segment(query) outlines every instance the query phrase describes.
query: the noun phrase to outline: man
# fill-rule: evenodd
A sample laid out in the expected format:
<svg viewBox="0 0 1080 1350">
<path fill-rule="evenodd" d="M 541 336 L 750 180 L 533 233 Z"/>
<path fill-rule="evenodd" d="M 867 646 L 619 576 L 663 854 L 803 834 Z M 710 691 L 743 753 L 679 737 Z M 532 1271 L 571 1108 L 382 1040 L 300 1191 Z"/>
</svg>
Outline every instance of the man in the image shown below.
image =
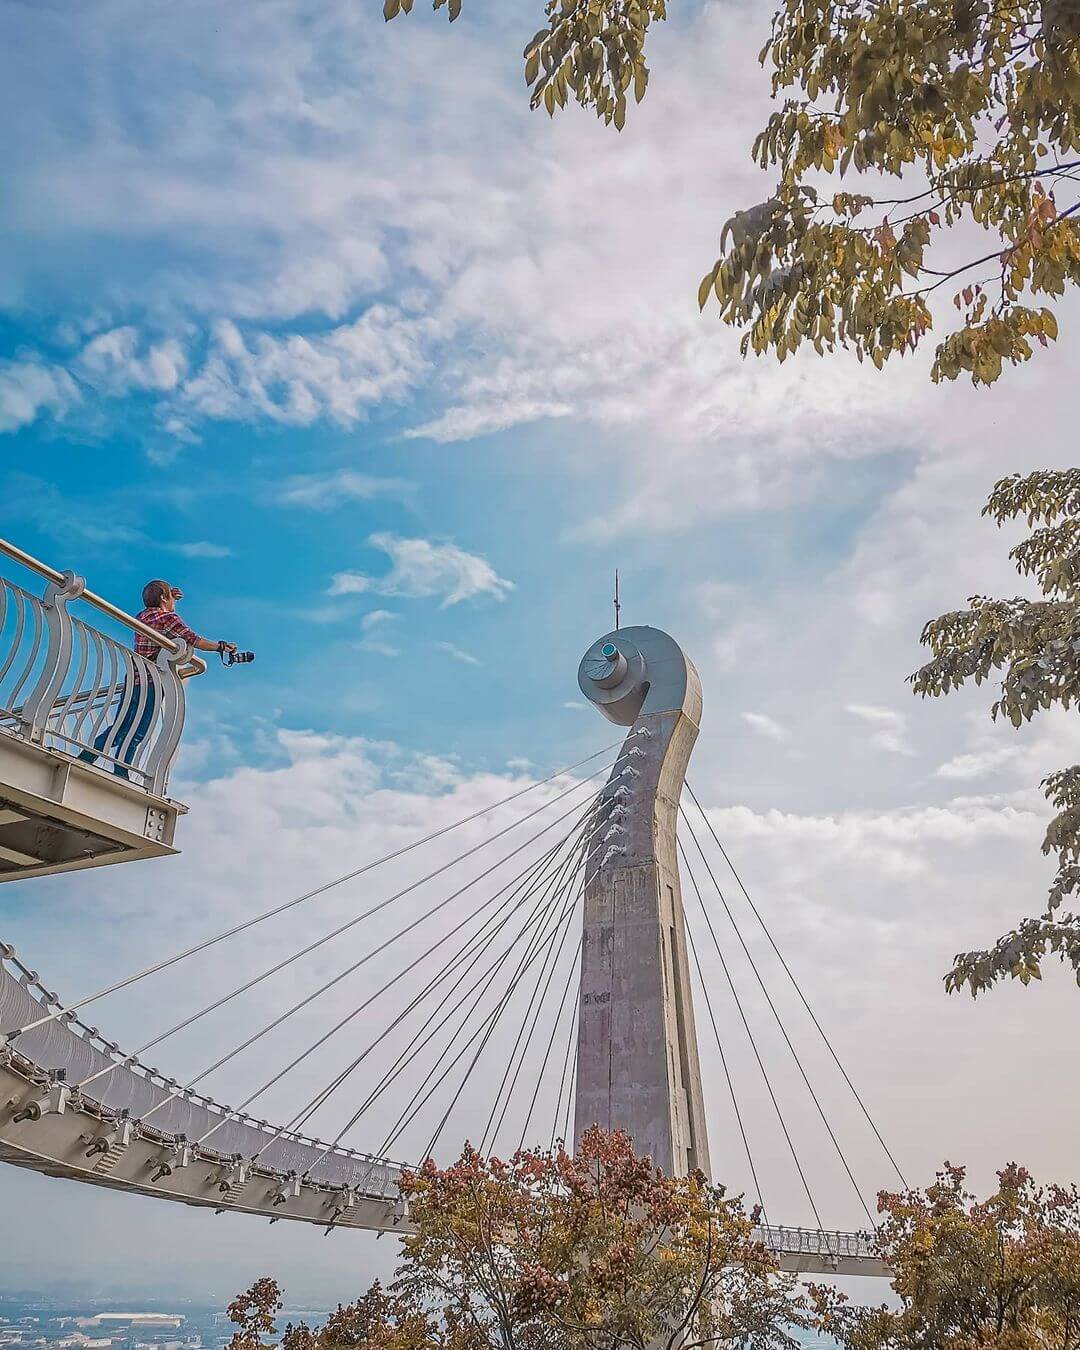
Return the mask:
<svg viewBox="0 0 1080 1350">
<path fill-rule="evenodd" d="M 133 677 L 121 703 L 122 712 L 110 727 L 99 735 L 94 743 L 95 750 L 102 753 L 111 740 L 111 755 L 117 762 L 114 773 L 127 780 L 130 776 L 126 766 L 133 765 L 138 750 L 153 725 L 156 714 L 156 686 L 149 680 L 141 679 L 141 662 L 135 661 L 133 669 Z M 236 644 L 222 640 L 216 641 L 201 637 L 187 626 L 176 611 L 176 601 L 182 598 L 182 591 L 160 578 L 147 583 L 142 592 L 144 608 L 137 617 L 140 622 L 177 642 L 189 642 L 197 651 L 236 652 Z M 137 655 L 152 663 L 156 662 L 162 647 L 147 635 L 137 631 L 133 645 Z M 80 753 L 79 759 L 92 764 L 98 757 L 92 750 Z"/>
</svg>

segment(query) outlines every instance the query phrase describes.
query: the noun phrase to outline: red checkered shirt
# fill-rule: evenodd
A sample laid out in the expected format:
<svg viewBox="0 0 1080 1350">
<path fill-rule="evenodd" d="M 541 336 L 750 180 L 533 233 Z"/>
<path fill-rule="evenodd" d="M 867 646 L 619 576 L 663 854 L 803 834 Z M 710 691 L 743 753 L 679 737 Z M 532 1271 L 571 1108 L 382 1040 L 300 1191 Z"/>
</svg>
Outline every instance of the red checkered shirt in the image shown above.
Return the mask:
<svg viewBox="0 0 1080 1350">
<path fill-rule="evenodd" d="M 137 617 L 140 622 L 162 633 L 166 636 L 181 642 L 195 642 L 199 636 L 186 625 L 177 613 L 159 608 L 146 608 Z M 136 633 L 134 643 L 135 652 L 150 660 L 155 662 L 162 647 L 143 633 Z"/>
</svg>

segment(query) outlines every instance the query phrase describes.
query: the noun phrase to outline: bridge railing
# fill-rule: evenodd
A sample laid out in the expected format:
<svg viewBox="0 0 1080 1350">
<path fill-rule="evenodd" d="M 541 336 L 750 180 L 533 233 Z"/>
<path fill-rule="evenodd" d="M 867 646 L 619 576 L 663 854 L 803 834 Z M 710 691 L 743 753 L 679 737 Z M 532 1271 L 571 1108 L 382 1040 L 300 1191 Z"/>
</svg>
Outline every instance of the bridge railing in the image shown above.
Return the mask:
<svg viewBox="0 0 1080 1350">
<path fill-rule="evenodd" d="M 782 1226 L 760 1225 L 755 1232 L 765 1246 L 775 1253 L 800 1254 L 830 1258 L 868 1258 L 875 1257 L 876 1253 L 868 1234 L 848 1231 L 810 1229 Z"/>
<path fill-rule="evenodd" d="M 176 1095 L 175 1114 L 190 1120 L 193 1108 L 202 1112 L 200 1129 L 211 1126 L 219 1131 L 202 1151 L 208 1156 L 229 1157 L 235 1145 L 246 1144 L 246 1155 L 271 1145 L 262 1162 L 270 1170 L 285 1170 L 286 1161 L 300 1167 L 307 1158 L 316 1158 L 315 1178 L 341 1173 L 357 1180 L 365 1195 L 397 1199 L 399 1178 L 408 1165 L 338 1143 L 330 1145 L 297 1129 L 275 1127 L 270 1121 L 230 1107 L 190 1088 L 181 1089 L 177 1081 L 122 1049 L 72 1011 L 66 1011 L 57 993 L 46 988 L 37 971 L 22 963 L 13 947 L 0 941 L 0 1020 L 22 1025 L 28 1015 L 33 1022 L 43 1014 L 61 1014 L 54 1024 L 39 1026 L 21 1035 L 13 1045 L 44 1078 L 59 1071 L 68 1084 L 76 1085 L 82 1075 L 98 1078 L 81 1096 L 106 1118 L 120 1114 L 114 1099 L 125 1102 L 125 1113 L 142 1129 L 137 1102 L 153 1106 Z M 173 1130 L 167 1114 L 154 1117 L 148 1132 L 168 1138 Z M 102 1064 L 115 1069 L 115 1074 L 101 1074 Z M 5 964 L 15 979 L 6 979 Z"/>
<path fill-rule="evenodd" d="M 183 729 L 185 713 L 184 679 L 206 671 L 205 663 L 184 644 L 178 644 L 86 589 L 84 579 L 69 571 L 60 573 L 0 538 L 0 553 L 47 581 L 42 595 L 36 595 L 7 577 L 0 577 L 0 733 L 79 757 L 115 773 L 156 796 L 163 796 Z M 76 600 L 129 631 L 151 640 L 159 654 L 154 661 L 143 656 L 95 623 L 69 612 Z"/>
</svg>

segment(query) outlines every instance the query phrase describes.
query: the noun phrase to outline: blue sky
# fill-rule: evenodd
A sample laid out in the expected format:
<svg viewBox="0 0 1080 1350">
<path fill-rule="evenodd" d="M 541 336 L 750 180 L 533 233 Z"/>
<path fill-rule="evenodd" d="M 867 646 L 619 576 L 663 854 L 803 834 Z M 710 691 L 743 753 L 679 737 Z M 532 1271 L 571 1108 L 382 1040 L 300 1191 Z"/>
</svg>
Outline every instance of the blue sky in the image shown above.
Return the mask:
<svg viewBox="0 0 1080 1350">
<path fill-rule="evenodd" d="M 150 575 L 181 583 L 189 622 L 258 652 L 253 667 L 212 671 L 195 687 L 176 787 L 190 805 L 176 862 L 1 888 L 3 932 L 64 990 L 82 987 L 88 942 L 117 973 L 140 963 L 152 941 L 202 930 L 378 847 L 382 830 L 496 797 L 514 775 L 566 763 L 605 743 L 605 727 L 576 697 L 578 656 L 610 624 L 613 568 L 621 569 L 625 620 L 667 627 L 700 666 L 706 710 L 692 777 L 916 1176 L 963 1156 L 984 1176 L 1011 1155 L 1064 1180 L 1072 1164 L 1080 1101 L 1053 1092 L 1075 1010 L 1067 979 L 971 1006 L 939 992 L 952 951 L 991 939 L 1043 895 L 1041 775 L 1080 749 L 1071 719 L 1054 717 L 1017 735 L 988 723 L 985 690 L 940 705 L 914 704 L 906 687 L 924 619 L 977 593 L 1018 589 L 1004 557 L 1007 540 L 977 514 L 998 475 L 1061 459 L 1073 439 L 1068 307 L 1059 346 L 991 391 L 931 386 L 924 356 L 880 375 L 846 360 L 740 361 L 733 335 L 697 313 L 695 294 L 725 218 L 770 190 L 747 150 L 770 105 L 755 61 L 768 15 L 760 5 L 721 0 L 680 5 L 654 44 L 652 88 L 621 136 L 573 110 L 553 122 L 527 111 L 517 53 L 537 23 L 533 0 L 470 0 L 453 29 L 425 9 L 386 27 L 373 0 L 199 0 L 148 8 L 135 0 L 9 3 L 0 84 L 6 137 L 0 151 L 0 531 L 56 566 L 83 571 L 93 589 L 131 607 Z M 63 1213 L 65 1254 L 88 1277 L 146 1289 L 159 1277 L 142 1248 L 151 1234 L 181 1289 L 227 1292 L 282 1260 L 296 1290 L 344 1297 L 385 1248 L 312 1246 L 306 1236 L 226 1226 L 5 1173 L 0 1194 L 29 1215 L 18 1249 L 0 1255 L 16 1283 L 42 1271 Z M 113 1013 L 118 1038 L 149 1012 L 135 1001 Z M 730 1130 L 714 1098 L 718 1158 Z"/>
</svg>

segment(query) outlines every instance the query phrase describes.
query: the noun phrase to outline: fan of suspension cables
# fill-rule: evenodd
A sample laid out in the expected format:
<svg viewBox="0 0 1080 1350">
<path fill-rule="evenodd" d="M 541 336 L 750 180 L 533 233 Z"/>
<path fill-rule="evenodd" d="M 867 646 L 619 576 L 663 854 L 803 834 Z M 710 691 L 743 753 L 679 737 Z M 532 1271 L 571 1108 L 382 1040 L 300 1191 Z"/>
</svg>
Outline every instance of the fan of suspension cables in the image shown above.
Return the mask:
<svg viewBox="0 0 1080 1350">
<path fill-rule="evenodd" d="M 361 861 L 347 871 L 105 986 L 0 1032 L 8 1041 L 45 1046 L 49 1026 L 188 962 L 185 989 L 206 985 L 200 956 L 305 905 L 304 942 L 156 1030 L 133 1049 L 69 1085 L 82 1096 L 107 1106 L 119 1105 L 124 1073 L 148 1071 L 146 1056 L 164 1045 L 214 1047 L 199 1066 L 138 1117 L 140 1123 L 163 1128 L 176 1099 L 231 1101 L 193 1144 L 214 1148 L 214 1135 L 231 1120 L 250 1120 L 272 1100 L 277 1109 L 263 1149 L 281 1137 L 318 1131 L 325 1153 L 355 1145 L 376 1156 L 420 1160 L 436 1151 L 451 1125 L 456 1142 L 467 1136 L 483 1151 L 566 1137 L 570 1118 L 581 929 L 580 906 L 586 883 L 599 864 L 600 786 L 618 763 L 611 745 L 379 858 Z M 319 898 L 360 880 L 358 911 L 328 929 L 317 924 Z M 247 998 L 272 1011 L 253 1025 L 239 1014 Z M 453 834 L 468 827 L 477 841 L 446 858 Z M 380 876 L 398 876 L 406 861 L 420 870 L 405 883 L 380 886 Z"/>
</svg>

